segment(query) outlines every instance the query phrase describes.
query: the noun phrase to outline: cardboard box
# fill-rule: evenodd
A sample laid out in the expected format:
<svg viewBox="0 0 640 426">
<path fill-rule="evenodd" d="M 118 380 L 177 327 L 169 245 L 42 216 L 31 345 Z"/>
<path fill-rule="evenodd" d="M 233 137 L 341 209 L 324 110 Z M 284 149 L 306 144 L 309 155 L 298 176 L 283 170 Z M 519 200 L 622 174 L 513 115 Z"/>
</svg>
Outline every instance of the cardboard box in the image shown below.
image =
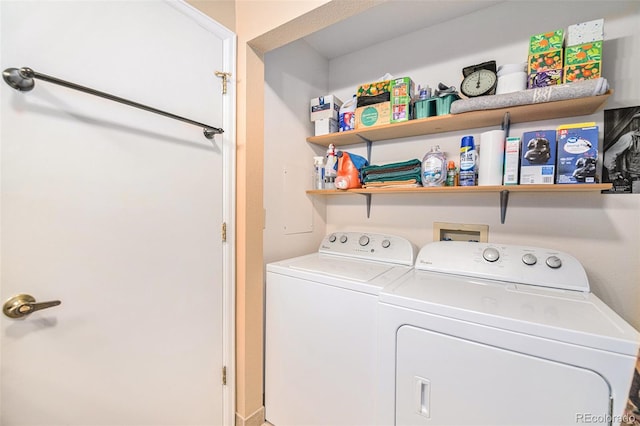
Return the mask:
<svg viewBox="0 0 640 426">
<path fill-rule="evenodd" d="M 602 41 L 596 41 L 573 46 L 569 46 L 565 48 L 565 61 L 564 65 L 567 66 L 583 64 L 593 62 L 602 62 Z"/>
<path fill-rule="evenodd" d="M 372 127 L 386 124 L 390 124 L 390 102 L 385 102 L 356 108 L 356 129 L 360 129 Z"/>
<path fill-rule="evenodd" d="M 339 110 L 343 103 L 341 100 L 334 95 L 325 96 L 314 98 L 310 100 L 310 120 L 314 121 L 322 119 L 331 118 L 338 121 L 339 115 Z"/>
<path fill-rule="evenodd" d="M 599 41 L 604 39 L 604 18 L 591 21 L 570 25 L 567 31 L 567 45 L 571 46 L 591 42 Z"/>
<path fill-rule="evenodd" d="M 556 70 L 552 70 L 535 73 L 530 74 L 528 77 L 527 88 L 530 89 L 545 87 L 558 84 L 562 84 L 563 80 L 563 69 L 558 69 Z"/>
<path fill-rule="evenodd" d="M 357 107 L 361 107 L 385 102 L 390 102 L 391 98 L 391 80 L 387 80 L 383 81 L 375 82 L 364 84 L 359 86 L 356 94 L 357 102 Z"/>
<path fill-rule="evenodd" d="M 503 181 L 503 185 L 517 185 L 519 181 L 520 148 L 521 142 L 521 137 L 507 137 L 505 143 L 504 172 Z"/>
<path fill-rule="evenodd" d="M 332 133 L 338 132 L 338 121 L 333 118 L 327 118 L 318 120 L 314 121 L 315 127 L 315 136 L 319 136 Z"/>
<path fill-rule="evenodd" d="M 391 116 L 390 123 L 402 122 L 410 120 L 412 116 L 413 108 L 412 99 L 414 92 L 414 83 L 411 78 L 406 77 L 391 80 L 391 100 Z"/>
<path fill-rule="evenodd" d="M 560 69 L 560 71 L 563 67 L 563 49 L 557 49 L 541 53 L 531 54 L 528 57 L 528 74 L 539 72 Z"/>
<path fill-rule="evenodd" d="M 598 127 L 595 122 L 566 125 L 562 125 L 557 128 L 557 152 L 556 183 L 563 184 L 597 183 L 596 171 L 598 152 Z"/>
<path fill-rule="evenodd" d="M 563 45 L 564 35 L 564 31 L 561 29 L 559 29 L 554 31 L 546 33 L 531 36 L 530 40 L 529 49 L 529 54 L 533 54 L 545 52 L 551 50 L 562 49 Z"/>
<path fill-rule="evenodd" d="M 557 49 L 535 54 L 530 54 L 528 58 L 528 77 L 527 88 L 530 89 L 554 85 L 562 83 L 563 69 L 563 53 L 562 49 Z"/>
<path fill-rule="evenodd" d="M 522 136 L 521 150 L 520 184 L 553 184 L 555 176 L 556 150 L 556 130 L 538 130 L 540 131 L 526 132 Z"/>
<path fill-rule="evenodd" d="M 566 83 L 583 80 L 594 79 L 601 77 L 601 70 L 602 66 L 601 62 L 594 62 L 592 63 L 582 64 L 578 65 L 568 66 L 564 68 L 563 81 Z"/>
</svg>

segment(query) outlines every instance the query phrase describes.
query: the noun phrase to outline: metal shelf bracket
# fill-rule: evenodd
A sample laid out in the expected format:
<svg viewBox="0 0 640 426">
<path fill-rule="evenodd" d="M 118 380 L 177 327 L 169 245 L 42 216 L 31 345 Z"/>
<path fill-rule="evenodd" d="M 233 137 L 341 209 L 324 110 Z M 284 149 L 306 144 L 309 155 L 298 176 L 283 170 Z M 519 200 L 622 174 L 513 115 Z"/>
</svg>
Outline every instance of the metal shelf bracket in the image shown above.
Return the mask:
<svg viewBox="0 0 640 426">
<path fill-rule="evenodd" d="M 505 224 L 506 213 L 508 204 L 509 196 L 509 191 L 507 190 L 502 190 L 500 193 L 500 212 L 501 224 Z"/>
</svg>

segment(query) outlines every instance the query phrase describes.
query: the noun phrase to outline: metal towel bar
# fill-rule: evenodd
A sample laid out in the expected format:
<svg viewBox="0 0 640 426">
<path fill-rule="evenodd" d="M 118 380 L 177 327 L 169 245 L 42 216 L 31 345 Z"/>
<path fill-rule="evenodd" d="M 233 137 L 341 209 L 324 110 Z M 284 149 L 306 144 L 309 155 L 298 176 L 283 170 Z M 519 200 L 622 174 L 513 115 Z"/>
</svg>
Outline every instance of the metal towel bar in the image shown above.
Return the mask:
<svg viewBox="0 0 640 426">
<path fill-rule="evenodd" d="M 34 79 L 38 79 L 107 99 L 113 101 L 144 110 L 197 126 L 202 127 L 204 135 L 207 139 L 213 139 L 214 135 L 224 133 L 223 129 L 208 125 L 160 110 L 103 92 L 43 74 L 37 72 L 27 67 L 21 68 L 9 68 L 3 71 L 3 78 L 8 85 L 17 90 L 22 91 L 28 91 L 32 90 L 35 84 Z"/>
</svg>

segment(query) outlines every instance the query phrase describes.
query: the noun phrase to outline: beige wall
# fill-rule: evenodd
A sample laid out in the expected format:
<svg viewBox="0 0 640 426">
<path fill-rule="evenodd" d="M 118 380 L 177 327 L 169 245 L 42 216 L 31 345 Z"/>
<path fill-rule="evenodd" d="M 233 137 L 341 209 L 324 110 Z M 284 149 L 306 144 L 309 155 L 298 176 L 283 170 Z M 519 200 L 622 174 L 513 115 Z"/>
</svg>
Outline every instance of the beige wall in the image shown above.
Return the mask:
<svg viewBox="0 0 640 426">
<path fill-rule="evenodd" d="M 235 1 L 235 24 L 231 25 L 226 1 L 189 0 L 191 4 L 236 32 L 238 37 L 237 56 L 237 165 L 237 221 L 236 344 L 236 408 L 239 423 L 260 413 L 263 405 L 263 231 L 264 216 L 263 205 L 264 74 L 264 53 L 352 15 L 381 1 L 374 0 L 348 1 L 309 0 L 299 1 L 241 0 Z"/>
<path fill-rule="evenodd" d="M 187 0 L 185 1 L 204 13 L 211 17 L 219 23 L 235 33 L 236 26 L 235 0 Z"/>
</svg>

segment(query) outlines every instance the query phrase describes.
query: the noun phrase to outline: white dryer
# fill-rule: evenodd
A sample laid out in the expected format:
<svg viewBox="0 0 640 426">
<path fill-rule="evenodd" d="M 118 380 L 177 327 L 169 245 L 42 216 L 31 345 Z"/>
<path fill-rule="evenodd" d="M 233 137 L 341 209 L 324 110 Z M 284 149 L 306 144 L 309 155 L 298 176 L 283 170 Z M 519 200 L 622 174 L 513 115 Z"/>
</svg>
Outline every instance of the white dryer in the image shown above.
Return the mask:
<svg viewBox="0 0 640 426">
<path fill-rule="evenodd" d="M 619 424 L 626 402 L 640 343 L 640 334 L 590 292 L 587 276 L 581 264 L 569 254 L 547 249 L 493 244 L 458 242 L 436 242 L 423 247 L 418 256 L 414 270 L 380 293 L 380 342 L 379 425 L 534 425 Z"/>
<path fill-rule="evenodd" d="M 415 259 L 416 249 L 407 239 L 389 235 L 349 232 L 337 232 L 324 238 L 317 253 L 268 264 L 266 277 L 265 336 L 265 417 L 274 426 L 309 426 L 370 425 L 375 422 L 375 413 L 378 323 L 377 319 L 378 297 L 380 290 L 410 271 Z"/>
</svg>

